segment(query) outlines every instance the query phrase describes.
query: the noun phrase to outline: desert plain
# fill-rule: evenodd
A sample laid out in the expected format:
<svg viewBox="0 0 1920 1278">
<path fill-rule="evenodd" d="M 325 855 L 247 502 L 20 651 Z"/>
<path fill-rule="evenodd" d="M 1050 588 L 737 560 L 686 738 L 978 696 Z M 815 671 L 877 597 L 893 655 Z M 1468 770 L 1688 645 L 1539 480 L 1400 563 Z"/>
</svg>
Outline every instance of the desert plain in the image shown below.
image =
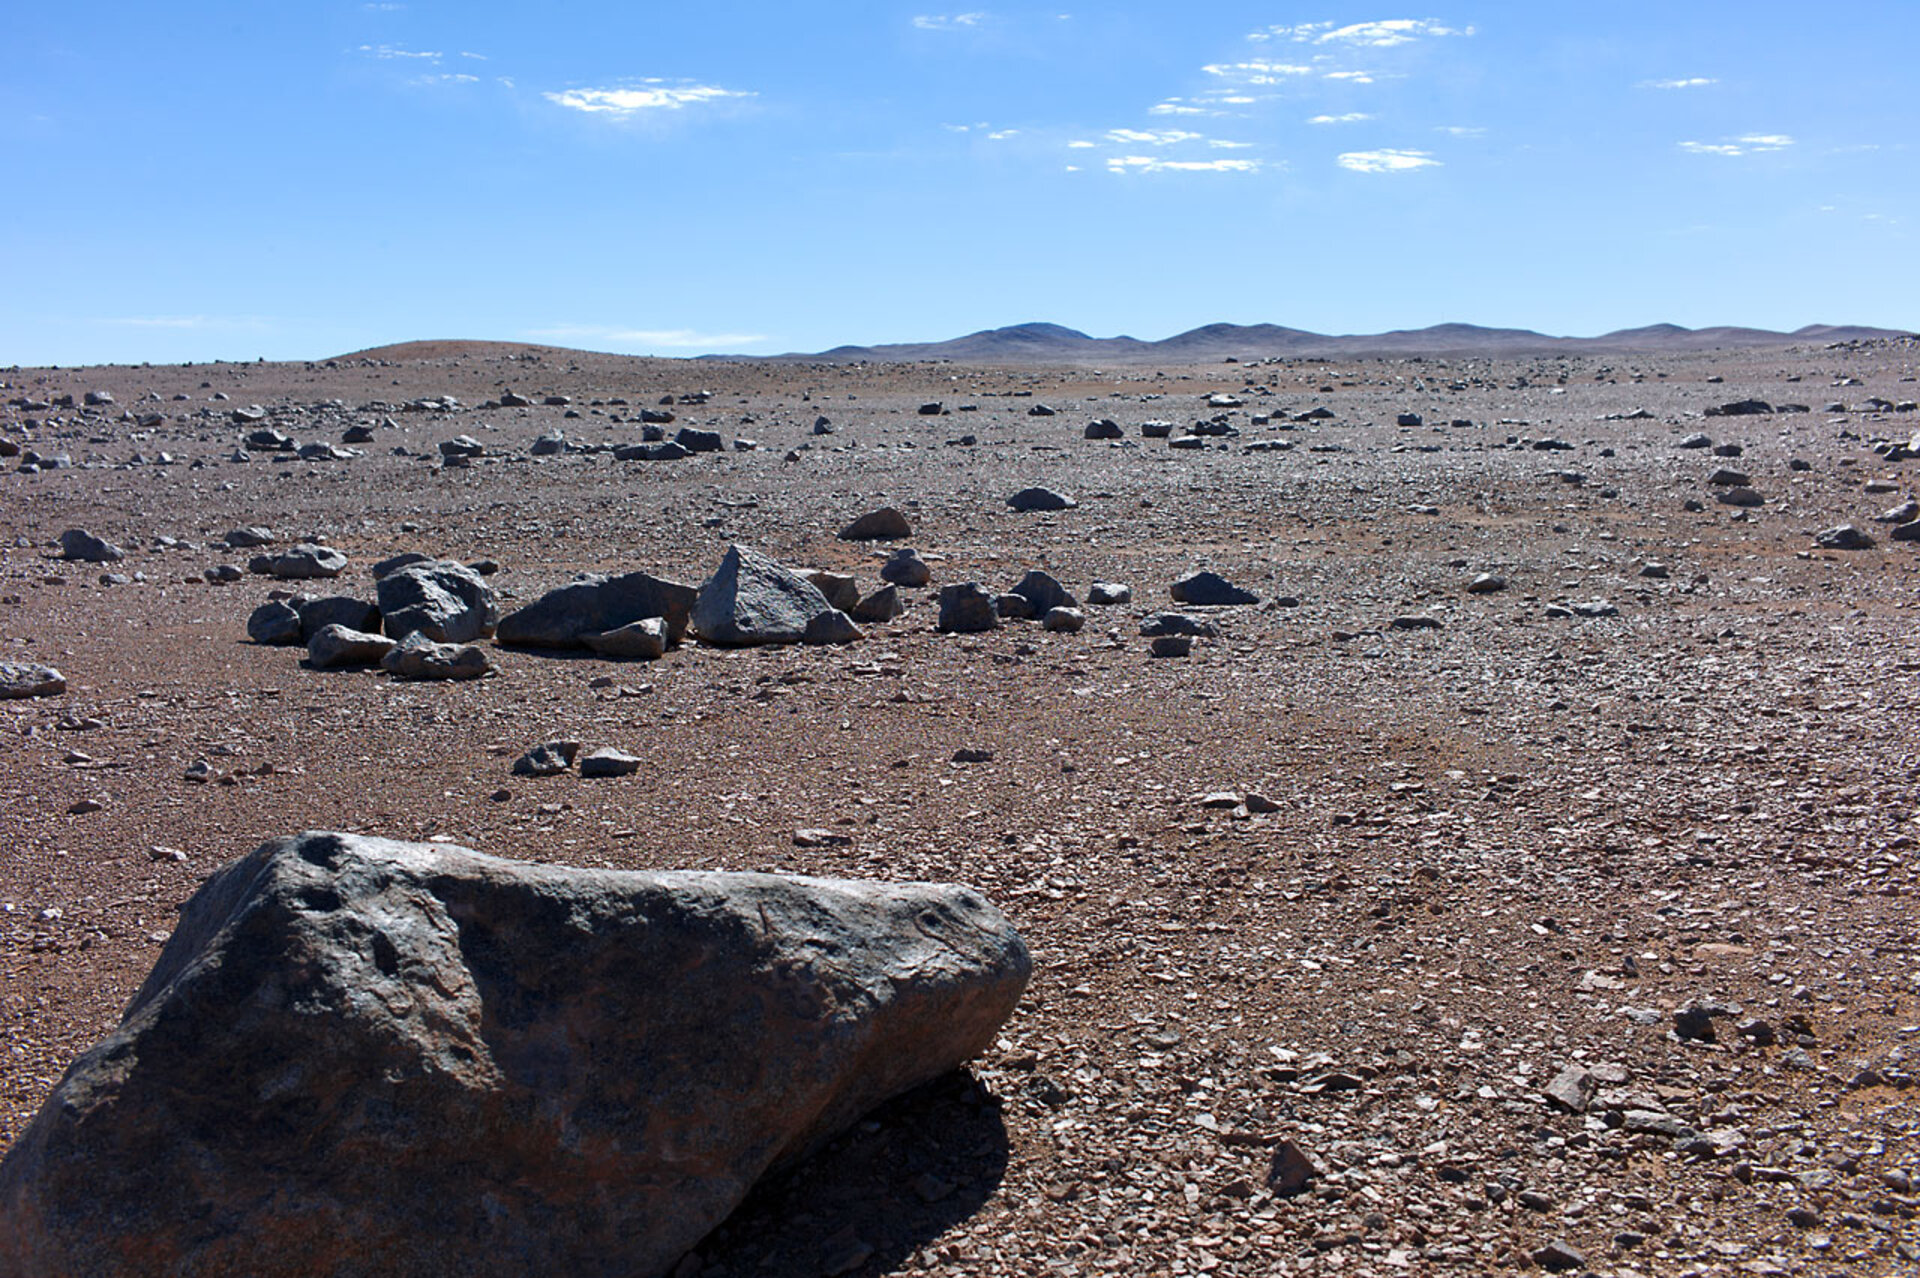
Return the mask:
<svg viewBox="0 0 1920 1278">
<path fill-rule="evenodd" d="M 656 360 L 487 343 L 419 343 L 312 362 L 6 370 L 0 508 L 0 659 L 57 666 L 64 692 L 1 702 L 0 1148 L 20 1135 L 73 1058 L 113 1027 L 200 881 L 269 838 L 312 827 L 439 841 L 530 861 L 637 869 L 711 868 L 966 882 L 1009 913 L 1032 949 L 1036 973 L 1018 1012 L 972 1069 L 889 1103 L 811 1162 L 764 1186 L 676 1275 L 955 1274 L 1903 1273 L 1920 1267 L 1915 840 L 1920 837 L 1920 546 L 1877 519 L 1915 498 L 1919 342 L 1888 338 L 1750 349 L 1476 354 L 1079 366 Z M 498 647 L 487 678 L 434 684 L 304 666 L 301 649 L 249 643 L 246 619 L 275 589 L 372 594 L 371 564 L 407 550 L 488 565 L 505 611 L 587 572 L 647 571 L 697 586 L 735 542 L 875 588 L 884 555 L 910 544 L 932 569 L 899 616 L 840 646 L 680 647 L 648 663 Z M 1037 568 L 1075 592 L 1087 620 L 1077 633 L 1018 619 L 979 634 L 939 633 L 935 592 L 963 581 L 1000 593 Z M 346 554 L 339 579 L 295 584 L 252 573 L 228 532 L 251 526 Z M 514 776 L 522 751 L 560 737 L 638 756 L 630 777 Z M 726 448 L 674 460 L 616 460 L 642 434 L 642 409 L 724 437 Z M 1176 610 L 1211 624 L 1185 656 L 1152 656 L 1142 620 Z M 1209 569 L 1258 597 L 1237 607 L 1176 605 L 1171 583 Z M 909 538 L 873 544 L 836 536 L 856 516 L 889 505 L 909 516 Z M 61 558 L 59 537 L 80 528 L 126 551 L 109 564 Z M 1006 498 L 1035 485 L 1072 497 L 1068 509 L 1020 513 Z M 246 450 L 261 428 L 325 450 Z M 1088 604 L 1093 582 L 1130 586 L 1130 603 Z M 464 434 L 483 448 L 451 465 L 438 445 Z"/>
</svg>

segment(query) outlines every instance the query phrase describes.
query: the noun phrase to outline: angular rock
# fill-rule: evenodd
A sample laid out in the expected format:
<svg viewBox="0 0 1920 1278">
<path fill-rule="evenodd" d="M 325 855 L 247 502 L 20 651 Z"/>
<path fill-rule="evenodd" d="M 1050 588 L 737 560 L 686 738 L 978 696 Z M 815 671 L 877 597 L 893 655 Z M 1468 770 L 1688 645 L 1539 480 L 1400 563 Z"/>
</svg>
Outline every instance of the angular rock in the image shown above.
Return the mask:
<svg viewBox="0 0 1920 1278">
<path fill-rule="evenodd" d="M 485 455 L 486 449 L 484 444 L 468 435 L 462 434 L 451 439 L 441 441 L 438 445 L 438 450 L 443 458 L 471 458 Z"/>
<path fill-rule="evenodd" d="M 1148 616 L 1140 621 L 1139 632 L 1144 637 L 1179 635 L 1202 637 L 1218 637 L 1219 629 L 1213 622 L 1187 614 L 1179 613 L 1156 613 Z"/>
<path fill-rule="evenodd" d="M 738 544 L 731 546 L 717 569 L 700 588 L 692 610 L 692 629 L 705 642 L 729 646 L 747 646 L 803 641 L 815 617 L 833 610 L 819 590 L 803 577 L 756 550 Z"/>
<path fill-rule="evenodd" d="M 1891 540 L 1901 542 L 1920 542 L 1920 519 L 1896 527 L 1888 534 Z"/>
<path fill-rule="evenodd" d="M 941 1075 L 988 1046 L 1018 1000 L 1032 967 L 1025 945 L 1001 913 L 967 888 L 702 872 L 647 874 L 518 863 L 447 845 L 312 833 L 273 842 L 215 874 L 192 899 L 119 1027 L 78 1061 L 0 1166 L 0 1261 L 19 1274 L 245 1273 L 270 1278 L 315 1274 L 661 1275 L 727 1216 L 762 1174 L 794 1163 L 880 1102 Z"/>
<path fill-rule="evenodd" d="M 479 647 L 435 643 L 416 631 L 403 638 L 380 662 L 382 669 L 402 678 L 422 680 L 467 680 L 481 677 L 492 669 L 488 654 Z"/>
<path fill-rule="evenodd" d="M 1546 1087 L 1545 1094 L 1549 1102 L 1569 1113 L 1578 1114 L 1584 1112 L 1598 1089 L 1598 1081 L 1587 1068 L 1577 1065 L 1569 1065 L 1562 1068 Z"/>
<path fill-rule="evenodd" d="M 62 559 L 92 563 L 118 563 L 125 558 L 126 552 L 117 546 L 80 529 L 71 529 L 62 533 L 59 539 Z"/>
<path fill-rule="evenodd" d="M 1190 654 L 1194 637 L 1184 634 L 1166 634 L 1151 639 L 1149 647 L 1150 654 L 1155 658 L 1172 657 L 1185 657 Z"/>
<path fill-rule="evenodd" d="M 377 664 L 396 647 L 395 641 L 387 636 L 355 630 L 339 624 L 329 624 L 318 630 L 308 642 L 308 661 L 316 669 L 330 669 Z"/>
<path fill-rule="evenodd" d="M 863 633 L 848 614 L 838 609 L 831 608 L 810 618 L 802 638 L 803 642 L 814 645 L 841 644 L 857 641 L 863 637 Z"/>
<path fill-rule="evenodd" d="M 66 691 L 66 680 L 56 668 L 42 664 L 7 661 L 0 661 L 0 701 L 58 695 Z"/>
<path fill-rule="evenodd" d="M 1124 438 L 1124 432 L 1120 424 L 1111 419 L 1097 419 L 1088 423 L 1083 432 L 1083 438 L 1090 440 L 1111 440 Z"/>
<path fill-rule="evenodd" d="M 545 777 L 559 775 L 570 769 L 581 748 L 580 742 L 573 740 L 554 740 L 535 746 L 516 759 L 510 771 L 515 776 Z"/>
<path fill-rule="evenodd" d="M 379 578 L 376 591 L 384 631 L 397 640 L 417 632 L 439 643 L 465 643 L 492 635 L 500 618 L 493 590 L 474 569 L 450 560 L 430 560 L 406 565 Z"/>
<path fill-rule="evenodd" d="M 288 601 L 272 600 L 261 605 L 251 613 L 246 624 L 247 637 L 255 644 L 291 646 L 303 642 L 303 628 L 299 612 Z"/>
<path fill-rule="evenodd" d="M 617 660 L 653 660 L 663 656 L 668 646 L 667 624 L 663 618 L 653 617 L 643 619 L 605 632 L 583 636 L 584 645 L 600 656 Z"/>
<path fill-rule="evenodd" d="M 904 610 L 897 586 L 889 584 L 862 598 L 851 612 L 852 620 L 861 625 L 880 624 L 890 621 Z"/>
<path fill-rule="evenodd" d="M 1873 548 L 1876 543 L 1871 536 L 1851 524 L 1842 524 L 1816 533 L 1814 540 L 1816 546 L 1823 549 L 1844 550 L 1864 550 Z"/>
<path fill-rule="evenodd" d="M 277 556 L 265 556 L 267 574 L 283 580 L 319 579 L 336 577 L 347 567 L 348 559 L 344 554 L 330 547 L 308 544 L 300 544 Z"/>
<path fill-rule="evenodd" d="M 1199 606 L 1228 606 L 1259 603 L 1259 595 L 1233 584 L 1218 574 L 1210 571 L 1199 571 L 1177 580 L 1170 587 L 1171 598 L 1176 602 Z"/>
<path fill-rule="evenodd" d="M 1123 605 L 1132 602 L 1132 591 L 1130 586 L 1122 583 L 1104 582 L 1095 582 L 1089 587 L 1088 604 L 1102 606 Z"/>
<path fill-rule="evenodd" d="M 530 448 L 531 456 L 548 456 L 563 453 L 566 447 L 566 439 L 563 432 L 556 430 L 536 438 Z"/>
<path fill-rule="evenodd" d="M 676 434 L 674 440 L 688 454 L 724 451 L 724 440 L 720 432 L 700 429 L 688 426 L 680 429 Z"/>
<path fill-rule="evenodd" d="M 636 757 L 614 749 L 602 747 L 589 752 L 580 759 L 579 770 L 581 777 L 587 779 L 608 778 L 632 775 L 638 771 L 642 761 Z"/>
<path fill-rule="evenodd" d="M 1074 498 L 1043 487 L 1029 487 L 1018 492 L 1007 499 L 1007 503 L 1014 511 L 1022 513 L 1056 511 L 1073 508 L 1078 504 Z"/>
<path fill-rule="evenodd" d="M 345 595 L 315 597 L 300 595 L 287 601 L 300 618 L 300 641 L 309 642 L 322 629 L 330 625 L 340 625 L 352 630 L 374 632 L 380 628 L 380 610 L 363 600 Z"/>
<path fill-rule="evenodd" d="M 816 587 L 833 607 L 849 612 L 858 604 L 860 596 L 857 583 L 854 576 L 820 570 L 804 570 L 801 575 Z"/>
<path fill-rule="evenodd" d="M 1683 450 L 1706 449 L 1711 448 L 1713 442 L 1710 436 L 1703 433 L 1695 432 L 1687 436 L 1678 442 L 1675 447 Z"/>
<path fill-rule="evenodd" d="M 1076 608 L 1078 601 L 1057 579 L 1043 571 L 1029 570 L 1010 592 L 1023 597 L 1031 604 L 1033 615 L 1042 616 L 1054 608 Z"/>
<path fill-rule="evenodd" d="M 1037 615 L 1032 603 L 1027 597 L 1010 592 L 995 596 L 993 601 L 995 613 L 1003 620 L 1031 620 Z"/>
<path fill-rule="evenodd" d="M 942 586 L 939 595 L 939 607 L 936 629 L 946 633 L 978 633 L 998 628 L 1000 621 L 993 598 L 977 581 Z"/>
<path fill-rule="evenodd" d="M 1719 487 L 1751 487 L 1751 476 L 1746 472 L 1720 466 L 1708 475 L 1707 481 L 1709 485 Z"/>
<path fill-rule="evenodd" d="M 839 531 L 838 538 L 846 540 L 893 540 L 910 536 L 912 532 L 911 523 L 905 513 L 894 507 L 888 506 L 869 512 L 858 517 Z"/>
<path fill-rule="evenodd" d="M 912 588 L 928 585 L 932 571 L 913 548 L 899 548 L 882 565 L 880 572 L 881 579 L 890 584 Z"/>
<path fill-rule="evenodd" d="M 535 602 L 501 618 L 495 630 L 495 641 L 504 645 L 562 649 L 586 647 L 586 635 L 598 635 L 651 617 L 664 619 L 670 648 L 684 640 L 697 591 L 693 586 L 639 572 L 612 577 L 588 575 L 544 595 Z"/>
<path fill-rule="evenodd" d="M 1920 519 L 1920 501 L 1908 500 L 1874 517 L 1875 522 L 1891 524 L 1904 524 Z"/>
</svg>

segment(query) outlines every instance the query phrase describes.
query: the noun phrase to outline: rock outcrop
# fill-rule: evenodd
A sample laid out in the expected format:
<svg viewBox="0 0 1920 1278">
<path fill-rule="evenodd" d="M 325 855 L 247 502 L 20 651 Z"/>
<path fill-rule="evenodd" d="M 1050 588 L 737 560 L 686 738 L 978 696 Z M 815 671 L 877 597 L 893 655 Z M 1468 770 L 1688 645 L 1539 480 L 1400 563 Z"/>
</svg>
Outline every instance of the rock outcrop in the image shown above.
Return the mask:
<svg viewBox="0 0 1920 1278">
<path fill-rule="evenodd" d="M 255 1275 L 661 1275 L 727 1215 L 765 1171 L 795 1161 L 881 1101 L 946 1072 L 984 1048 L 1013 1009 L 1031 971 L 1026 947 L 1001 913 L 968 888 L 740 874 L 589 871 L 506 860 L 451 846 L 313 832 L 272 842 L 218 872 L 197 892 L 117 1030 L 77 1061 L 0 1167 L 0 1269 L 10 1274 L 248 1273 Z"/>
</svg>

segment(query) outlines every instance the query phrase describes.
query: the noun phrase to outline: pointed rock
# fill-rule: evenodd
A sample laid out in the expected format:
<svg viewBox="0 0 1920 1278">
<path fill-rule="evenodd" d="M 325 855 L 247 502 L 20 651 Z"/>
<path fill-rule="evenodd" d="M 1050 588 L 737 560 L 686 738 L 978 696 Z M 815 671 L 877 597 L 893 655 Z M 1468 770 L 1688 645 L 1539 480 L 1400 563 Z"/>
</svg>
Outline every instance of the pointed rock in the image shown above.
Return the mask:
<svg viewBox="0 0 1920 1278">
<path fill-rule="evenodd" d="M 118 1028 L 78 1060 L 0 1166 L 0 1263 L 21 1274 L 153 1274 L 243 1272 L 267 1278 L 317 1273 L 662 1274 L 732 1211 L 763 1173 L 795 1162 L 880 1102 L 944 1073 L 987 1047 L 1021 995 L 1032 966 L 1025 946 L 1001 912 L 968 888 L 740 874 L 591 871 L 511 861 L 456 847 L 315 832 L 270 843 L 217 873 L 197 892 Z"/>
<path fill-rule="evenodd" d="M 816 586 L 762 553 L 738 544 L 731 546 L 714 574 L 701 586 L 692 611 L 692 629 L 704 642 L 732 646 L 744 646 L 799 642 L 806 638 L 814 618 L 833 610 Z"/>
</svg>

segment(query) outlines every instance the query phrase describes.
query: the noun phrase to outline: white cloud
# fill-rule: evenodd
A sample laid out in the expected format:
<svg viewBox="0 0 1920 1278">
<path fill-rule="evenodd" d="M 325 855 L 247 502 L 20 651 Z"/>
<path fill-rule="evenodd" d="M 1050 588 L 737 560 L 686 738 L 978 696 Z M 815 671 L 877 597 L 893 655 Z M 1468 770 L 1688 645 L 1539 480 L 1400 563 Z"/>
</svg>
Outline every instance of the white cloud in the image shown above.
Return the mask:
<svg viewBox="0 0 1920 1278">
<path fill-rule="evenodd" d="M 1337 26 L 1331 22 L 1310 23 L 1293 26 L 1277 26 L 1257 34 L 1257 38 L 1279 37 L 1299 43 L 1326 44 L 1339 43 L 1362 47 L 1385 48 L 1407 44 L 1421 38 L 1474 35 L 1474 27 L 1450 28 L 1433 19 L 1393 19 Z"/>
<path fill-rule="evenodd" d="M 1203 135 L 1179 130 L 1168 130 L 1156 132 L 1118 128 L 1109 131 L 1105 136 L 1111 142 L 1127 144 L 1141 144 L 1164 146 L 1200 140 Z"/>
<path fill-rule="evenodd" d="M 772 340 L 765 335 L 705 333 L 684 329 L 662 330 L 639 330 L 589 325 L 560 325 L 547 328 L 527 330 L 524 336 L 551 341 L 597 341 L 625 345 L 678 349 L 706 349 L 763 344 Z"/>
<path fill-rule="evenodd" d="M 1326 79 L 1358 84 L 1374 84 L 1375 80 L 1373 73 L 1362 71 L 1331 71 L 1324 74 Z"/>
<path fill-rule="evenodd" d="M 1474 137 L 1484 135 L 1487 130 L 1481 126 L 1436 126 L 1436 131 L 1456 137 Z"/>
<path fill-rule="evenodd" d="M 490 60 L 488 55 L 462 50 L 458 56 L 465 59 L 480 61 L 486 61 Z"/>
<path fill-rule="evenodd" d="M 1251 60 L 1242 62 L 1209 64 L 1202 67 L 1202 71 L 1210 75 L 1256 85 L 1269 85 L 1282 83 L 1291 78 L 1310 76 L 1313 72 L 1313 67 L 1262 60 Z"/>
<path fill-rule="evenodd" d="M 1675 90 L 1710 86 L 1718 83 L 1718 79 L 1702 77 L 1641 81 L 1637 87 L 1667 90 Z"/>
<path fill-rule="evenodd" d="M 1147 114 L 1159 116 L 1214 116 L 1221 113 L 1205 107 L 1194 105 L 1178 97 L 1168 99 L 1150 108 Z"/>
<path fill-rule="evenodd" d="M 1098 145 L 1092 141 L 1080 140 L 1074 140 L 1067 143 L 1068 149 L 1092 149 Z"/>
<path fill-rule="evenodd" d="M 952 15 L 922 15 L 912 18 L 912 24 L 916 29 L 935 31 L 945 31 L 962 30 L 979 26 L 989 17 L 985 12 L 969 12 Z"/>
<path fill-rule="evenodd" d="M 1375 118 L 1371 113 L 1351 112 L 1337 115 L 1324 114 L 1311 117 L 1307 122 L 1316 125 L 1335 125 L 1362 122 Z"/>
<path fill-rule="evenodd" d="M 1696 141 L 1681 141 L 1678 148 L 1692 154 L 1711 155 L 1729 157 L 1781 151 L 1796 144 L 1794 139 L 1788 135 L 1774 134 L 1747 134 L 1731 140 L 1718 143 L 1707 143 Z"/>
<path fill-rule="evenodd" d="M 1106 163 L 1109 171 L 1116 173 L 1209 172 L 1249 173 L 1257 171 L 1263 165 L 1257 160 L 1224 159 L 1205 161 L 1176 161 L 1153 156 L 1120 156 L 1109 158 Z"/>
<path fill-rule="evenodd" d="M 358 51 L 371 57 L 383 60 L 424 60 L 438 63 L 444 55 L 436 51 L 412 51 L 385 44 L 378 45 L 360 45 Z"/>
<path fill-rule="evenodd" d="M 586 89 L 543 93 L 544 97 L 560 106 L 590 114 L 605 114 L 618 118 L 629 118 L 645 112 L 681 110 L 686 107 L 755 96 L 752 92 L 742 92 L 704 85 L 669 86 L 657 81 L 647 81 L 640 87 L 605 89 Z"/>
<path fill-rule="evenodd" d="M 1251 149 L 1255 144 L 1248 142 L 1213 139 L 1207 140 L 1207 147 L 1215 149 Z"/>
<path fill-rule="evenodd" d="M 1004 140 L 1017 136 L 1021 131 L 1017 129 L 1003 129 L 997 131 L 991 132 L 986 135 L 988 139 L 997 141 Z"/>
<path fill-rule="evenodd" d="M 418 77 L 411 82 L 418 85 L 449 84 L 460 84 L 477 83 L 480 77 L 471 74 L 459 73 L 444 73 Z"/>
<path fill-rule="evenodd" d="M 1370 151 L 1343 153 L 1336 158 L 1341 167 L 1357 172 L 1373 174 L 1404 172 L 1427 167 L 1437 167 L 1441 164 L 1427 152 L 1396 149 L 1382 149 Z"/>
</svg>

